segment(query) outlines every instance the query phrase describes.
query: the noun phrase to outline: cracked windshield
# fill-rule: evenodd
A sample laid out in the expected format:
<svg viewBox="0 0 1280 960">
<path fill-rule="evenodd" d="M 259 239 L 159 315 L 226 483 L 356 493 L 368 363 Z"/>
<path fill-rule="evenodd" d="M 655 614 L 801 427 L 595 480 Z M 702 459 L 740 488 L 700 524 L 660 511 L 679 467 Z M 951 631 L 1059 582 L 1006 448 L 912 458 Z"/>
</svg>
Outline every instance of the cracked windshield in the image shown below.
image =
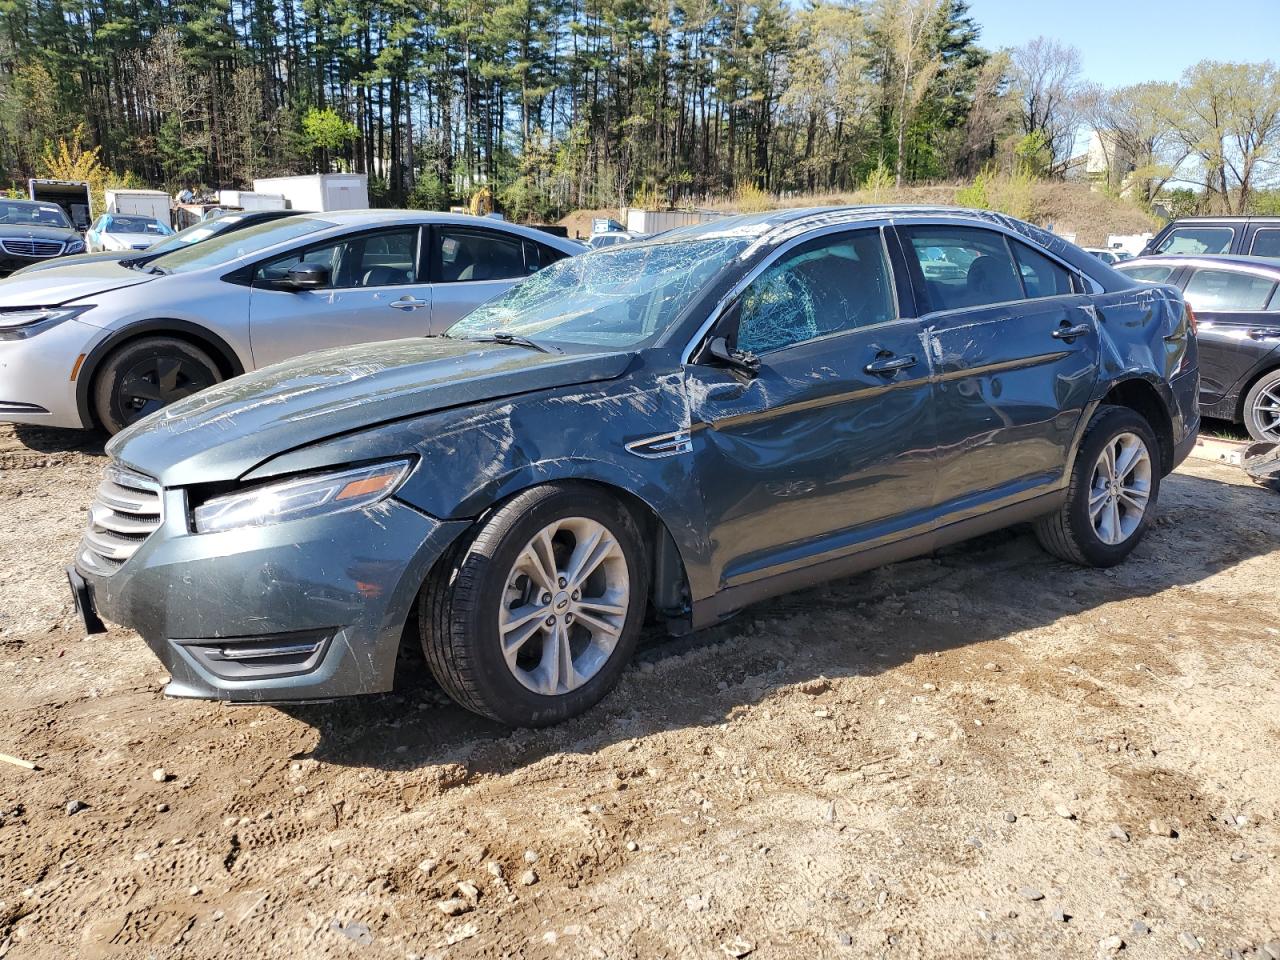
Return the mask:
<svg viewBox="0 0 1280 960">
<path fill-rule="evenodd" d="M 447 336 L 464 340 L 498 334 L 596 346 L 627 347 L 656 338 L 721 270 L 750 244 L 749 238 L 734 237 L 676 241 L 610 248 L 556 263 L 475 312 L 449 330 Z"/>
</svg>

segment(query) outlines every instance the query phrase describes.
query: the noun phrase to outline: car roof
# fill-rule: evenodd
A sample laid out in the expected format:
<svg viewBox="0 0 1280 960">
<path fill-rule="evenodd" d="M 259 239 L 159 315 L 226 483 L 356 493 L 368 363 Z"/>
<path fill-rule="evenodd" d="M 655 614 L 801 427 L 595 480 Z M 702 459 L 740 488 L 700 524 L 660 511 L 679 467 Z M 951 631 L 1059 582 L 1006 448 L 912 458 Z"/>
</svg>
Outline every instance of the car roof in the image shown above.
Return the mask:
<svg viewBox="0 0 1280 960">
<path fill-rule="evenodd" d="M 1131 267 L 1158 264 L 1168 265 L 1175 267 L 1183 265 L 1219 268 L 1249 270 L 1280 274 L 1280 258 L 1266 257 L 1237 254 L 1155 254 L 1126 261 L 1116 268 L 1126 273 Z"/>
<path fill-rule="evenodd" d="M 462 226 L 471 226 L 515 233 L 527 238 L 567 251 L 582 252 L 582 245 L 534 228 L 490 217 L 482 217 L 469 214 L 397 209 L 364 209 L 305 213 L 296 216 L 320 220 L 341 227 L 351 227 L 393 225 L 398 223 L 413 224 L 423 223 Z"/>
</svg>

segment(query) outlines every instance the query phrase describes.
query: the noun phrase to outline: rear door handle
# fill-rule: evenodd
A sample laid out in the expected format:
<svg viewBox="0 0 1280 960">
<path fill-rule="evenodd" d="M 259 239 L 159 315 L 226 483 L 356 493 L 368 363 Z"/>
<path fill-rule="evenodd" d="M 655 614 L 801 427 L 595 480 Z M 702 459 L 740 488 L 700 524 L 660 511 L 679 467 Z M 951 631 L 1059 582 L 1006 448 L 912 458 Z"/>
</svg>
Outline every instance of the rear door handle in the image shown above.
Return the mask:
<svg viewBox="0 0 1280 960">
<path fill-rule="evenodd" d="M 429 301 L 408 297 L 404 297 L 400 299 L 389 303 L 390 307 L 400 310 L 411 310 L 429 305 Z"/>
<path fill-rule="evenodd" d="M 1071 340 L 1087 334 L 1092 330 L 1089 324 L 1079 324 L 1072 326 L 1063 325 L 1054 330 L 1051 335 L 1055 338 L 1070 342 Z"/>
<path fill-rule="evenodd" d="M 917 359 L 913 354 L 897 357 L 883 357 L 872 361 L 865 366 L 865 372 L 873 374 L 892 374 L 898 370 L 908 368 L 917 364 Z"/>
</svg>

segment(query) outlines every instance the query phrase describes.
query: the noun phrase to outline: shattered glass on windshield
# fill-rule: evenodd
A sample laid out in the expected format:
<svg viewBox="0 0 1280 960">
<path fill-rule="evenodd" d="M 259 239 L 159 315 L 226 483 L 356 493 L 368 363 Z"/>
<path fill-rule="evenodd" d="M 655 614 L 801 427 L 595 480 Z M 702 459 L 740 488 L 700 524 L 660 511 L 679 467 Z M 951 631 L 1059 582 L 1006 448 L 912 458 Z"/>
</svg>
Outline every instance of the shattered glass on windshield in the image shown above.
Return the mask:
<svg viewBox="0 0 1280 960">
<path fill-rule="evenodd" d="M 651 339 L 663 332 L 716 276 L 747 247 L 749 240 L 740 236 L 622 245 L 563 260 L 550 266 L 474 312 L 448 330 L 447 336 L 462 339 L 485 337 L 500 334 L 550 341 L 626 348 Z"/>
</svg>

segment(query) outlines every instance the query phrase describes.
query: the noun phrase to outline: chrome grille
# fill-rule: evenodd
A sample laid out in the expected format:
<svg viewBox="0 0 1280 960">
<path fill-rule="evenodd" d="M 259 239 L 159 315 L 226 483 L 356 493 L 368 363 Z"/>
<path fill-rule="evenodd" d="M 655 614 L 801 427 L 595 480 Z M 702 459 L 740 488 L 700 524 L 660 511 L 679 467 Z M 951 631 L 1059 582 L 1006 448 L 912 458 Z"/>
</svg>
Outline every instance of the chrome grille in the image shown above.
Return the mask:
<svg viewBox="0 0 1280 960">
<path fill-rule="evenodd" d="M 104 575 L 112 574 L 125 563 L 160 525 L 163 517 L 161 487 L 150 479 L 112 465 L 107 470 L 90 510 L 80 550 L 80 562 L 89 571 Z"/>
<path fill-rule="evenodd" d="M 15 256 L 44 258 L 55 257 L 62 253 L 65 245 L 61 242 L 47 240 L 25 239 L 11 239 L 0 240 L 0 245 L 6 253 Z"/>
</svg>

